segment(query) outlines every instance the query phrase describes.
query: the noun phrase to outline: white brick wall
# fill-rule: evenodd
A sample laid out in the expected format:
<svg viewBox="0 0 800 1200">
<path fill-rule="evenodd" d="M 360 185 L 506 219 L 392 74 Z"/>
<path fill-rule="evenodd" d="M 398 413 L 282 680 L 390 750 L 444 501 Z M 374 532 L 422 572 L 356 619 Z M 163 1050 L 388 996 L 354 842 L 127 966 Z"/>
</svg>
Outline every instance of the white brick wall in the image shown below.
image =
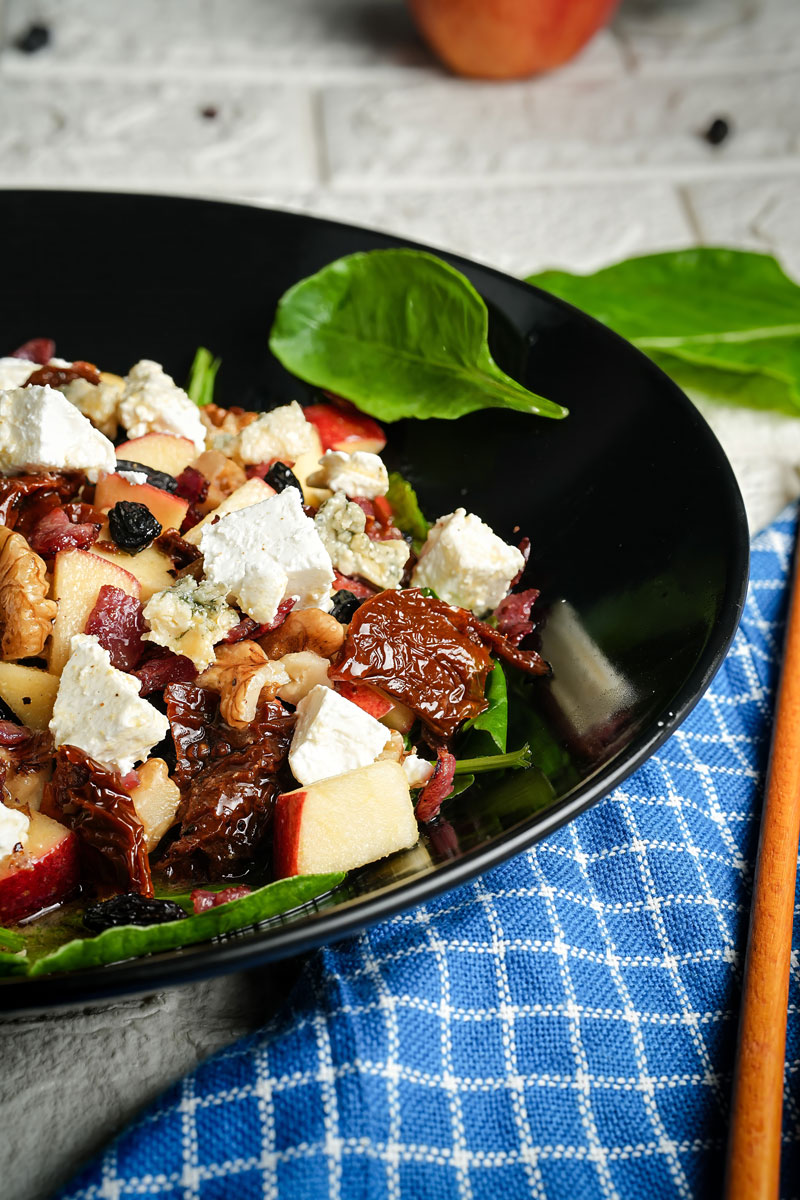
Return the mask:
<svg viewBox="0 0 800 1200">
<path fill-rule="evenodd" d="M 626 0 L 612 28 L 601 33 L 576 61 L 549 77 L 507 85 L 464 82 L 448 76 L 421 45 L 399 0 L 0 0 L 0 186 L 122 187 L 246 198 L 387 229 L 521 274 L 553 265 L 586 271 L 632 253 L 702 241 L 772 250 L 800 278 L 800 0 Z M 269 972 L 192 987 L 190 1005 L 184 992 L 100 1013 L 0 1025 L 0 1097 L 5 1133 L 19 1151 L 4 1168 L 3 1191 L 17 1200 L 38 1200 L 160 1088 L 210 1051 L 263 1021 Z M 799 487 L 800 421 L 706 409 L 735 462 L 757 524 Z M 15 51 L 12 40 L 34 20 L 51 25 L 52 45 L 33 57 Z M 697 135 L 719 114 L 731 120 L 734 132 L 722 146 L 712 149 Z"/>
</svg>

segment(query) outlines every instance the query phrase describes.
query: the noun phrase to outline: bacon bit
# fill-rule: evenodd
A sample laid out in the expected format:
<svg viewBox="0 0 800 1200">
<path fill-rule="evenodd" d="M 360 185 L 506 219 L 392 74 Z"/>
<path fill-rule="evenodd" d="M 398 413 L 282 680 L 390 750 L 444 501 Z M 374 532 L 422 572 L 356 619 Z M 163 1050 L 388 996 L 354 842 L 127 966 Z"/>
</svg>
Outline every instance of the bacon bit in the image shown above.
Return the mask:
<svg viewBox="0 0 800 1200">
<path fill-rule="evenodd" d="M 94 385 L 98 385 L 101 381 L 100 372 L 94 364 L 82 361 L 76 361 L 67 367 L 43 365 L 30 376 L 24 386 L 48 386 L 59 388 L 77 379 L 83 379 Z"/>
<path fill-rule="evenodd" d="M 271 632 L 277 629 L 282 625 L 293 608 L 296 601 L 296 597 L 291 597 L 281 602 L 279 606 L 275 617 L 272 622 L 262 627 L 262 632 L 265 633 Z"/>
<path fill-rule="evenodd" d="M 365 532 L 368 538 L 373 541 L 396 540 L 402 538 L 402 533 L 393 523 L 392 511 L 384 497 L 378 497 L 374 499 L 354 496 L 349 498 L 351 502 L 357 504 L 365 514 L 366 519 Z"/>
<path fill-rule="evenodd" d="M 173 528 L 164 531 L 155 541 L 156 546 L 173 559 L 174 565 L 177 569 L 181 569 L 193 563 L 201 557 L 201 552 L 198 548 L 181 537 L 177 530 Z"/>
<path fill-rule="evenodd" d="M 332 586 L 333 591 L 342 590 L 346 590 L 350 592 L 355 596 L 362 599 L 369 598 L 376 594 L 377 589 L 362 581 L 354 578 L 346 577 L 334 569 L 334 580 Z"/>
<path fill-rule="evenodd" d="M 15 724 L 12 720 L 0 720 L 0 745 L 8 747 L 21 745 L 32 737 L 32 731 L 27 727 Z"/>
<path fill-rule="evenodd" d="M 531 619 L 531 609 L 540 594 L 538 589 L 533 588 L 517 593 L 513 593 L 502 600 L 495 611 L 498 632 L 502 634 L 512 646 L 517 647 L 534 628 L 534 623 Z"/>
<path fill-rule="evenodd" d="M 62 550 L 69 549 L 86 549 L 96 541 L 103 523 L 102 519 L 83 521 L 79 519 L 86 513 L 95 515 L 95 510 L 89 505 L 74 504 L 67 506 L 53 508 L 38 520 L 28 537 L 29 544 L 34 551 L 45 557 L 51 556 Z"/>
<path fill-rule="evenodd" d="M 55 356 L 56 345 L 54 340 L 47 338 L 35 338 L 27 341 L 10 354 L 9 357 L 24 359 L 40 365 L 48 363 Z"/>
<path fill-rule="evenodd" d="M 126 791 L 130 792 L 139 786 L 140 780 L 138 772 L 134 769 L 121 776 L 121 782 Z"/>
<path fill-rule="evenodd" d="M 442 803 L 452 790 L 455 773 L 456 759 L 448 750 L 438 747 L 437 752 L 437 762 L 430 780 L 420 794 L 415 811 L 416 820 L 424 823 L 433 819 L 438 813 Z"/>
<path fill-rule="evenodd" d="M 192 504 L 189 507 L 182 523 L 180 533 L 184 534 L 200 522 L 204 515 L 199 506 L 200 505 Z"/>
<path fill-rule="evenodd" d="M 523 566 L 517 574 L 512 580 L 509 586 L 511 590 L 518 585 L 527 566 L 531 550 L 530 538 L 523 537 L 518 546 L 518 548 L 524 559 Z"/>
<path fill-rule="evenodd" d="M 235 643 L 248 638 L 254 639 L 260 636 L 269 630 L 270 626 L 258 623 L 248 616 L 244 616 L 238 625 L 234 626 L 222 640 L 225 644 Z"/>
<path fill-rule="evenodd" d="M 251 889 L 246 884 L 222 889 L 219 893 L 199 888 L 192 891 L 191 898 L 195 915 L 210 909 L 240 898 L 251 893 Z"/>
<path fill-rule="evenodd" d="M 249 464 L 245 466 L 245 473 L 248 479 L 257 478 L 264 480 L 272 465 L 279 460 L 273 459 L 266 462 L 262 462 L 254 464 Z"/>
<path fill-rule="evenodd" d="M 123 671 L 130 672 L 139 664 L 145 649 L 143 638 L 146 629 L 141 602 L 113 585 L 103 585 L 99 591 L 96 603 L 87 620 L 84 632 L 97 637 L 100 645 L 108 651 L 112 666 Z"/>
<path fill-rule="evenodd" d="M 140 695 L 145 696 L 156 690 L 160 690 L 173 683 L 189 683 L 197 677 L 198 671 L 192 661 L 185 656 L 175 654 L 171 651 L 162 649 L 151 658 L 141 664 L 130 673 L 140 680 Z"/>
<path fill-rule="evenodd" d="M 201 472 L 192 466 L 187 466 L 177 477 L 177 483 L 176 494 L 181 498 L 189 501 L 192 505 L 201 503 L 206 499 L 209 488 L 209 482 Z"/>
</svg>

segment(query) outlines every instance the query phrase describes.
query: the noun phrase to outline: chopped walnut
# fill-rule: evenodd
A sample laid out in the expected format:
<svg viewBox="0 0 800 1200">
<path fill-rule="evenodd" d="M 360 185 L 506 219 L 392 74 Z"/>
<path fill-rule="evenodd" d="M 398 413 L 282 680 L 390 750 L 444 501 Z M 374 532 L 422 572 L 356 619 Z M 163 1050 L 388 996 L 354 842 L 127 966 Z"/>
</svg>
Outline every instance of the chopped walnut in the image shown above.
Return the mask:
<svg viewBox="0 0 800 1200">
<path fill-rule="evenodd" d="M 207 496 L 198 506 L 199 511 L 206 513 L 217 507 L 230 495 L 246 482 L 246 475 L 242 467 L 219 451 L 214 449 L 204 451 L 191 465 L 208 480 L 209 486 Z"/>
<path fill-rule="evenodd" d="M 405 748 L 402 735 L 396 730 L 389 730 L 386 744 L 377 761 L 387 760 L 401 762 L 405 754 Z"/>
<path fill-rule="evenodd" d="M 196 685 L 220 692 L 220 713 L 227 724 L 235 728 L 244 728 L 253 721 L 262 693 L 266 693 L 265 698 L 272 700 L 280 687 L 290 683 L 290 676 L 280 663 L 269 660 L 263 650 L 253 640 L 244 640 L 238 643 L 217 645 L 215 662 L 197 678 Z"/>
<path fill-rule="evenodd" d="M 49 588 L 44 561 L 29 546 L 25 539 L 4 526 L 0 526 L 0 621 L 2 658 L 6 660 L 40 656 L 51 630 L 57 610 L 56 602 L 47 598 Z"/>
</svg>

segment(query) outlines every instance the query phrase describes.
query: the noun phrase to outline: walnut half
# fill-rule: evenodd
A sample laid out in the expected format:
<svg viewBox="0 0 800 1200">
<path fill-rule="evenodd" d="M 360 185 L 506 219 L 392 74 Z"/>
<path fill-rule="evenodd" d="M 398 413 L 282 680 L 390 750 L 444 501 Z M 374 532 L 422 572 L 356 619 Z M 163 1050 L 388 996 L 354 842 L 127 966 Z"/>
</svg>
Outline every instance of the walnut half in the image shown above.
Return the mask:
<svg viewBox="0 0 800 1200">
<path fill-rule="evenodd" d="M 269 660 L 263 650 L 253 640 L 245 640 L 232 644 L 223 644 L 216 646 L 216 661 L 197 678 L 197 685 L 220 692 L 220 711 L 223 718 L 231 727 L 244 728 L 254 719 L 259 699 L 265 688 L 270 699 L 274 698 L 279 688 L 290 682 L 290 676 L 280 663 Z"/>
<path fill-rule="evenodd" d="M 24 538 L 4 526 L 0 526 L 0 628 L 2 635 L 0 646 L 4 660 L 41 656 L 57 611 L 57 603 L 47 598 L 49 588 L 44 561 L 29 546 Z"/>
</svg>

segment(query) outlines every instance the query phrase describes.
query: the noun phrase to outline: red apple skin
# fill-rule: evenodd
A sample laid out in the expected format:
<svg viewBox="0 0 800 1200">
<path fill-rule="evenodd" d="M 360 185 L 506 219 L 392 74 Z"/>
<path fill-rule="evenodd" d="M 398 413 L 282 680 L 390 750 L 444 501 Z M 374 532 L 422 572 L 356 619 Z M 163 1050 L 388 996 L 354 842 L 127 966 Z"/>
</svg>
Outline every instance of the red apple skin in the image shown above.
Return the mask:
<svg viewBox="0 0 800 1200">
<path fill-rule="evenodd" d="M 146 506 L 164 529 L 171 528 L 179 529 L 188 509 L 188 501 L 148 484 L 134 484 L 115 473 L 101 476 L 95 490 L 95 506 L 103 511 L 107 511 L 119 501 L 128 501 L 140 503 Z"/>
<path fill-rule="evenodd" d="M 78 841 L 74 833 L 41 813 L 32 812 L 27 848 L 19 855 L 9 855 L 0 865 L 0 924 L 10 925 L 67 898 L 77 887 L 80 875 Z M 45 851 L 37 856 L 37 848 L 41 845 Z"/>
<path fill-rule="evenodd" d="M 320 404 L 307 407 L 303 411 L 307 420 L 315 426 L 321 440 L 323 452 L 331 449 L 345 451 L 351 453 L 359 449 L 379 454 L 386 445 L 386 438 L 380 425 L 371 418 L 357 412 L 347 412 L 333 405 Z"/>
<path fill-rule="evenodd" d="M 298 874 L 298 851 L 302 813 L 307 792 L 300 790 L 296 790 L 279 796 L 276 802 L 273 818 L 274 873 L 276 880 Z"/>
<path fill-rule="evenodd" d="M 456 74 L 478 78 L 497 79 L 521 78 L 559 66 L 575 55 L 610 18 L 620 0 L 408 0 L 411 12 L 421 34 L 444 63 Z"/>
<path fill-rule="evenodd" d="M 336 690 L 344 697 L 378 720 L 385 716 L 393 707 L 392 701 L 367 685 L 354 684 L 343 681 L 337 683 Z"/>
</svg>

